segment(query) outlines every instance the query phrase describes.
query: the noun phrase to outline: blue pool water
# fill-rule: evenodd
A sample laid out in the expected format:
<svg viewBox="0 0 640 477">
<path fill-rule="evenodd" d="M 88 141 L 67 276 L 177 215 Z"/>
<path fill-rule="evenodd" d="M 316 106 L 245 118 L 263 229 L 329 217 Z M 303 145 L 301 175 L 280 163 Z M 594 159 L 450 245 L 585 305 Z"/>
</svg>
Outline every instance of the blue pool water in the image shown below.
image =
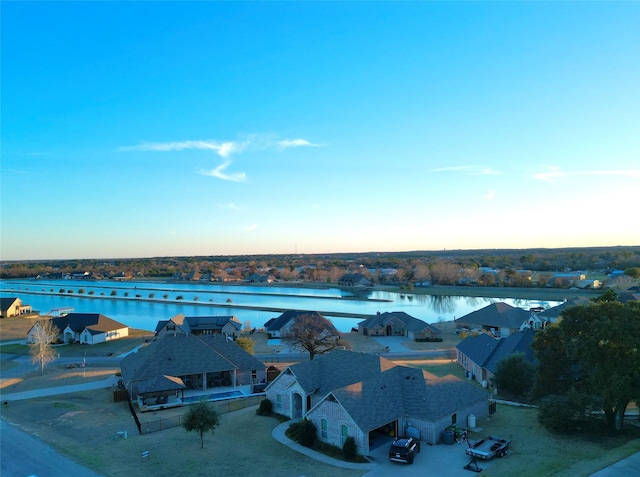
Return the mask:
<svg viewBox="0 0 640 477">
<path fill-rule="evenodd" d="M 197 402 L 201 400 L 213 401 L 227 399 L 235 397 L 241 397 L 245 395 L 239 391 L 227 391 L 229 392 L 224 392 L 207 395 L 189 396 L 185 396 L 182 402 L 188 403 L 192 403 Z"/>
</svg>

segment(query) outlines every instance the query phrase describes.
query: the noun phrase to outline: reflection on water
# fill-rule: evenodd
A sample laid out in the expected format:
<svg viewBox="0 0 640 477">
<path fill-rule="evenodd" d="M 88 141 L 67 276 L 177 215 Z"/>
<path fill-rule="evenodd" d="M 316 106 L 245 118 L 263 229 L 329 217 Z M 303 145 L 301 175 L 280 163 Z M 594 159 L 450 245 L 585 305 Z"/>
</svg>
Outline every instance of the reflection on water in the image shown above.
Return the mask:
<svg viewBox="0 0 640 477">
<path fill-rule="evenodd" d="M 0 280 L 0 296 L 19 296 L 23 302 L 44 314 L 56 308 L 73 308 L 75 312 L 100 313 L 134 328 L 154 330 L 158 321 L 167 319 L 180 313 L 186 316 L 197 316 L 234 315 L 251 327 L 262 328 L 266 321 L 279 315 L 280 311 L 263 311 L 267 308 L 279 310 L 303 310 L 318 311 L 331 319 L 338 330 L 345 332 L 356 326 L 359 321 L 378 312 L 390 312 L 401 311 L 429 323 L 454 320 L 494 302 L 500 301 L 527 309 L 531 306 L 554 306 L 560 302 L 542 302 L 538 300 L 493 299 L 478 297 L 470 297 L 402 294 L 385 291 L 372 290 L 365 296 L 335 288 L 315 289 L 285 287 L 149 282 L 74 281 L 68 280 L 34 281 L 28 280 Z M 337 317 L 333 313 L 356 314 L 356 318 Z"/>
<path fill-rule="evenodd" d="M 431 305 L 434 310 L 438 313 L 443 315 L 447 315 L 452 314 L 456 311 L 456 303 L 459 299 L 459 297 L 445 296 L 439 296 L 433 295 L 429 296 Z"/>
</svg>

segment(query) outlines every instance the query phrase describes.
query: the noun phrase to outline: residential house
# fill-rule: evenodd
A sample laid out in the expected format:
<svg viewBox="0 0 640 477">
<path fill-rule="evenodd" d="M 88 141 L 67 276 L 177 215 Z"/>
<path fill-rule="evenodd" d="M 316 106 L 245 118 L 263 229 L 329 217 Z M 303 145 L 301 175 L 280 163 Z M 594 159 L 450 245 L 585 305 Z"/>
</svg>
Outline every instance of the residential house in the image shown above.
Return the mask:
<svg viewBox="0 0 640 477">
<path fill-rule="evenodd" d="M 488 393 L 460 379 L 450 376 L 439 378 L 420 369 L 400 366 L 377 355 L 336 350 L 310 361 L 306 361 L 287 368 L 267 386 L 266 393 L 273 406 L 273 411 L 291 418 L 305 417 L 313 422 L 318 430 L 318 437 L 321 441 L 341 447 L 347 436 L 354 437 L 358 453 L 365 455 L 369 453 L 371 443 L 380 435 L 405 435 L 410 428 L 419 434 L 421 439 L 430 444 L 437 443 L 446 427 L 461 422 L 465 423 L 469 415 L 484 417 L 489 413 Z"/>
<path fill-rule="evenodd" d="M 602 285 L 602 284 L 599 280 L 593 279 L 582 279 L 584 280 L 579 280 L 575 283 L 577 288 L 586 289 L 600 289 Z"/>
<path fill-rule="evenodd" d="M 28 315 L 32 313 L 32 306 L 25 304 L 23 304 L 21 299 L 17 297 L 4 297 L 0 299 L 0 318 L 5 318 L 23 315 Z"/>
<path fill-rule="evenodd" d="M 254 357 L 234 342 L 221 335 L 165 334 L 137 351 L 126 356 L 120 361 L 123 381 L 131 399 L 137 400 L 141 410 L 146 411 L 164 407 L 183 405 L 185 391 L 194 390 L 203 395 L 210 395 L 219 393 L 245 395 L 251 394 L 256 386 L 266 383 L 266 365 Z"/>
<path fill-rule="evenodd" d="M 581 281 L 586 279 L 586 275 L 581 272 L 560 272 L 553 274 L 551 280 L 550 278 L 549 284 L 552 286 L 570 287 L 575 286 Z"/>
<path fill-rule="evenodd" d="M 640 291 L 633 291 L 631 288 L 627 291 L 619 294 L 618 296 L 618 300 L 622 303 L 624 303 L 636 301 L 640 301 Z"/>
<path fill-rule="evenodd" d="M 527 360 L 532 363 L 536 362 L 531 346 L 535 332 L 529 329 L 515 333 L 504 339 L 498 339 L 483 333 L 473 336 L 468 336 L 456 346 L 456 361 L 464 370 L 468 378 L 480 382 L 483 387 L 488 387 L 495 376 L 497 364 L 500 360 L 514 353 L 524 353 Z"/>
<path fill-rule="evenodd" d="M 276 280 L 275 279 L 272 275 L 265 274 L 267 275 L 262 275 L 257 273 L 253 273 L 244 279 L 245 282 L 254 283 L 270 283 Z"/>
<path fill-rule="evenodd" d="M 440 330 L 433 326 L 404 312 L 386 312 L 384 313 L 378 313 L 358 323 L 358 332 L 366 336 L 403 336 L 415 341 L 436 341 L 442 339 L 442 334 Z"/>
<path fill-rule="evenodd" d="M 159 321 L 155 329 L 156 336 L 161 336 L 165 334 L 191 334 L 196 335 L 221 334 L 229 337 L 236 338 L 240 336 L 243 325 L 237 317 L 233 316 L 216 316 L 186 317 L 182 314 L 178 314 L 170 319 Z"/>
<path fill-rule="evenodd" d="M 519 331 L 522 324 L 529 319 L 531 312 L 515 307 L 503 302 L 499 302 L 488 305 L 481 309 L 470 313 L 456 320 L 456 327 L 467 327 L 471 329 L 478 329 L 496 336 L 505 337 L 510 335 Z"/>
<path fill-rule="evenodd" d="M 368 287 L 372 285 L 370 281 L 362 274 L 358 273 L 349 273 L 344 275 L 338 279 L 338 285 L 348 287 Z"/>
<path fill-rule="evenodd" d="M 533 311 L 529 317 L 524 321 L 520 327 L 520 330 L 528 329 L 539 330 L 543 330 L 549 323 L 556 323 L 559 321 L 561 313 L 568 308 L 579 305 L 586 305 L 591 301 L 586 297 L 574 297 L 567 300 L 563 303 L 554 307 L 545 310 L 541 312 Z"/>
<path fill-rule="evenodd" d="M 67 343 L 78 343 L 91 345 L 113 340 L 127 337 L 129 334 L 129 328 L 125 325 L 101 314 L 93 313 L 69 313 L 63 316 L 51 318 L 51 320 L 60 333 L 60 341 Z M 27 335 L 27 342 L 32 343 L 35 339 L 32 326 Z"/>
<path fill-rule="evenodd" d="M 283 313 L 279 316 L 271 319 L 266 322 L 264 326 L 266 332 L 270 334 L 273 337 L 282 337 L 291 327 L 294 321 L 294 319 L 300 316 L 306 315 L 311 317 L 324 318 L 324 316 L 315 311 L 290 310 Z"/>
</svg>

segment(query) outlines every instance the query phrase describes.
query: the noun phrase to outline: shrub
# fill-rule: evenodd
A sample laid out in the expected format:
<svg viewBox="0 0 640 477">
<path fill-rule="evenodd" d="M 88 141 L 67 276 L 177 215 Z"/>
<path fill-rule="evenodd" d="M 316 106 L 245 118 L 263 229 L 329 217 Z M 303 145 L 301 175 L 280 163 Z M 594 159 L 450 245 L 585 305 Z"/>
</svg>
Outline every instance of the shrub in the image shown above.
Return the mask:
<svg viewBox="0 0 640 477">
<path fill-rule="evenodd" d="M 302 420 L 292 424 L 289 426 L 287 435 L 295 441 L 306 447 L 312 447 L 316 438 L 317 430 L 314 424 L 306 418 L 303 418 Z"/>
<path fill-rule="evenodd" d="M 571 392 L 561 395 L 549 395 L 540 402 L 538 420 L 543 426 L 552 431 L 559 432 L 569 432 L 581 427 L 584 425 L 592 405 L 588 396 L 575 392 Z"/>
<path fill-rule="evenodd" d="M 259 407 L 256 411 L 256 415 L 266 416 L 270 415 L 272 411 L 272 402 L 268 399 L 263 399 L 260 403 Z"/>
<path fill-rule="evenodd" d="M 344 444 L 342 449 L 344 457 L 346 460 L 350 461 L 354 459 L 357 453 L 355 440 L 352 436 L 348 436 L 345 440 Z"/>
</svg>

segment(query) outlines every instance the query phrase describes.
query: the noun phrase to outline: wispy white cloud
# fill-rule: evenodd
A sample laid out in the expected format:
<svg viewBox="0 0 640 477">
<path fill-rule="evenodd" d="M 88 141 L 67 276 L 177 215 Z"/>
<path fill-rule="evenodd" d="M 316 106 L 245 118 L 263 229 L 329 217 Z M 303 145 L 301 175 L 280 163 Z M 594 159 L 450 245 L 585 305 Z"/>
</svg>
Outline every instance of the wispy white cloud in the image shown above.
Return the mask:
<svg viewBox="0 0 640 477">
<path fill-rule="evenodd" d="M 495 190 L 491 190 L 485 195 L 485 199 L 490 200 L 492 200 L 495 196 Z"/>
<path fill-rule="evenodd" d="M 252 231 L 258 228 L 258 224 L 253 224 L 251 225 L 247 226 L 246 225 L 245 230 L 249 231 Z"/>
<path fill-rule="evenodd" d="M 296 147 L 319 147 L 320 145 L 301 138 L 279 140 L 269 135 L 255 134 L 245 136 L 243 140 L 236 141 L 192 140 L 164 142 L 144 142 L 138 145 L 121 147 L 117 150 L 122 152 L 133 151 L 148 151 L 165 152 L 191 150 L 206 150 L 210 151 L 227 160 L 211 171 L 200 171 L 201 174 L 229 181 L 244 182 L 248 178 L 244 172 L 230 174 L 225 172 L 231 164 L 230 157 L 247 151 L 280 150 Z"/>
<path fill-rule="evenodd" d="M 560 179 L 578 176 L 621 176 L 631 178 L 640 178 L 640 169 L 623 169 L 601 170 L 564 171 L 563 172 L 559 166 L 548 166 L 548 170 L 532 175 L 535 179 L 547 182 L 553 182 Z"/>
<path fill-rule="evenodd" d="M 471 174 L 476 175 L 498 175 L 503 173 L 501 171 L 497 171 L 489 168 L 482 168 L 479 170 L 471 172 Z"/>
<path fill-rule="evenodd" d="M 321 145 L 310 142 L 304 139 L 284 139 L 277 141 L 277 144 L 280 149 L 284 149 L 294 147 L 318 147 Z"/>
<path fill-rule="evenodd" d="M 210 171 L 201 171 L 200 174 L 215 177 L 227 181 L 242 182 L 246 181 L 246 174 L 243 172 L 228 174 L 225 171 L 232 161 L 227 160 L 214 169 Z"/>
<path fill-rule="evenodd" d="M 160 152 L 179 151 L 191 149 L 208 150 L 213 151 L 222 157 L 226 158 L 234 153 L 240 152 L 246 148 L 247 142 L 237 142 L 231 141 L 221 142 L 205 140 L 187 140 L 189 141 L 165 142 L 160 143 L 154 142 L 146 142 L 139 145 L 122 147 L 118 150 L 123 151 L 156 151 Z"/>
</svg>

